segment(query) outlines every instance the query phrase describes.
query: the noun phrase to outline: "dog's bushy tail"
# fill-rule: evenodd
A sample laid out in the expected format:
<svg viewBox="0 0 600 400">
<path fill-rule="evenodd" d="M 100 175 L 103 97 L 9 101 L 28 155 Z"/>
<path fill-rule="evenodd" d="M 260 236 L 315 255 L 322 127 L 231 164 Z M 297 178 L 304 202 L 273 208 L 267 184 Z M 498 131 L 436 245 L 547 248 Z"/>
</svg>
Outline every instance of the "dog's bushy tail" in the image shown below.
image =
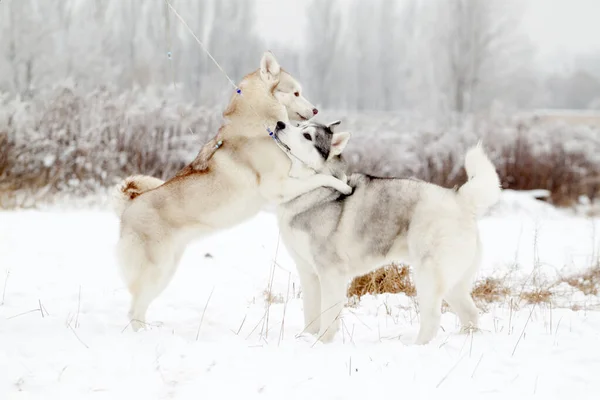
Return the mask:
<svg viewBox="0 0 600 400">
<path fill-rule="evenodd" d="M 145 192 L 156 188 L 162 185 L 165 182 L 160 179 L 151 176 L 141 175 L 134 175 L 126 178 L 114 187 L 111 195 L 111 204 L 113 209 L 118 216 L 121 216 L 123 212 L 136 197 Z"/>
<path fill-rule="evenodd" d="M 476 146 L 471 147 L 467 152 L 465 159 L 465 168 L 468 176 L 468 180 L 458 191 L 458 195 L 465 204 L 479 216 L 483 215 L 486 211 L 498 201 L 501 193 L 501 186 L 499 177 L 494 166 L 485 153 L 480 141 Z"/>
</svg>

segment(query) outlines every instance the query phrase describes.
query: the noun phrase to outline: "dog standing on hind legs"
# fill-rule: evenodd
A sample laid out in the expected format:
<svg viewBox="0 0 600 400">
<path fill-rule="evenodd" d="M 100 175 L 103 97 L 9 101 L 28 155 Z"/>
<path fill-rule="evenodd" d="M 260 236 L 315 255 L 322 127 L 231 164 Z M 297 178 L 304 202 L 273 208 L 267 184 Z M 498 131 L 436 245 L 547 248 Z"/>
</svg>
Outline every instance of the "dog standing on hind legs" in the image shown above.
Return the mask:
<svg viewBox="0 0 600 400">
<path fill-rule="evenodd" d="M 413 267 L 421 323 L 415 344 L 426 344 L 437 334 L 440 323 L 442 299 L 446 300 L 459 319 L 463 328 L 477 328 L 479 313 L 471 297 L 471 285 L 480 264 L 481 250 L 477 219 L 497 202 L 501 192 L 499 178 L 494 167 L 480 144 L 468 150 L 464 159 L 468 181 L 456 190 L 413 179 L 380 178 L 362 174 L 352 174 L 347 181 L 353 189 L 352 194 L 346 195 L 327 188 L 313 190 L 278 206 L 278 220 L 283 242 L 296 264 L 304 294 L 303 300 L 306 332 L 317 335 L 324 342 L 331 342 L 339 328 L 339 316 L 346 300 L 347 283 L 350 279 L 370 272 L 394 261 L 406 261 Z M 280 120 L 274 133 L 291 151 L 298 160 L 320 173 L 333 175 L 346 182 L 346 170 L 342 153 L 351 135 L 346 132 L 335 132 L 340 121 L 327 125 L 309 122 L 298 127 L 288 126 Z"/>
<path fill-rule="evenodd" d="M 331 187 L 344 193 L 350 193 L 351 189 L 346 183 L 326 174 L 317 174 L 307 168 L 294 170 L 305 178 L 296 179 L 289 176 L 292 164 L 288 157 L 267 133 L 264 124 L 273 127 L 278 120 L 307 120 L 318 112 L 301 94 L 301 86 L 291 75 L 283 70 L 270 52 L 266 52 L 263 56 L 258 70 L 244 77 L 240 84 L 242 95 L 234 94 L 223 115 L 226 121 L 216 136 L 204 146 L 194 161 L 166 182 L 152 177 L 139 175 L 126 178 L 113 192 L 113 204 L 120 221 L 120 235 L 117 247 L 117 258 L 122 275 L 132 297 L 129 316 L 133 330 L 137 331 L 144 325 L 147 310 L 152 301 L 167 287 L 177 269 L 179 262 L 188 243 L 218 230 L 230 228 L 256 215 L 265 204 L 286 201 L 302 193 L 323 186 Z"/>
</svg>

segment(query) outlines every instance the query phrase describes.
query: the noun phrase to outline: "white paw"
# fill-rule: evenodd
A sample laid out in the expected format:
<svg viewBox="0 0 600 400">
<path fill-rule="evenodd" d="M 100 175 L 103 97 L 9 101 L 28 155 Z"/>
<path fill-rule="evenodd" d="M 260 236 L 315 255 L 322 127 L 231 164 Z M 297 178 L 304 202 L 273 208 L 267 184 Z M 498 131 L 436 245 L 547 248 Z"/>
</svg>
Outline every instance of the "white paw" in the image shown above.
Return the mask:
<svg viewBox="0 0 600 400">
<path fill-rule="evenodd" d="M 414 333 L 406 333 L 408 334 L 403 334 L 399 336 L 399 339 L 401 343 L 407 346 L 411 346 L 415 344 L 416 338 L 416 334 Z"/>
<path fill-rule="evenodd" d="M 419 333 L 416 333 L 412 332 L 410 333 L 404 334 L 400 336 L 400 340 L 403 344 L 408 346 L 419 345 L 424 345 L 430 342 L 432 338 L 428 338 L 423 335 Z"/>
<path fill-rule="evenodd" d="M 304 328 L 302 332 L 308 334 L 314 335 L 318 335 L 320 328 L 319 329 L 319 325 L 316 321 L 315 323 L 310 324 Z"/>
<path fill-rule="evenodd" d="M 134 332 L 137 332 L 143 328 L 145 328 L 145 324 L 143 321 L 135 320 L 131 320 L 130 325 Z"/>
<path fill-rule="evenodd" d="M 150 330 L 153 328 L 160 328 L 164 325 L 162 321 L 157 321 L 150 323 L 137 319 L 132 319 L 129 324 L 135 333 L 141 330 Z"/>
<path fill-rule="evenodd" d="M 318 335 L 318 340 L 323 343 L 331 343 L 334 339 L 336 335 L 337 331 L 332 327 L 328 328 L 330 329 L 325 330 L 321 330 Z"/>
<path fill-rule="evenodd" d="M 431 340 L 431 338 L 417 337 L 414 342 L 413 344 L 416 345 L 424 345 L 428 344 Z"/>
<path fill-rule="evenodd" d="M 353 189 L 349 185 L 345 185 L 343 188 L 343 190 L 340 190 L 340 192 L 346 195 L 350 195 L 352 193 Z"/>
<path fill-rule="evenodd" d="M 317 340 L 316 336 L 312 334 L 306 332 L 302 332 L 295 336 L 297 341 L 307 343 L 311 345 L 315 343 Z"/>
</svg>

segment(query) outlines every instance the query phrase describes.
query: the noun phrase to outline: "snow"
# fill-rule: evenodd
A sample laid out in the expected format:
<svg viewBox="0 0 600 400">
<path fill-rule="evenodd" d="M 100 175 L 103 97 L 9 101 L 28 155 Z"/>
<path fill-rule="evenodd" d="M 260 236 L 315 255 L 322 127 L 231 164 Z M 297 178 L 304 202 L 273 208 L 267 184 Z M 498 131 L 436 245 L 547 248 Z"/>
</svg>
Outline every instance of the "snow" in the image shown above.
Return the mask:
<svg viewBox="0 0 600 400">
<path fill-rule="evenodd" d="M 304 334 L 300 286 L 293 263 L 280 242 L 274 215 L 266 211 L 235 228 L 194 243 L 188 249 L 173 282 L 149 308 L 147 330 L 135 333 L 126 328 L 129 296 L 118 275 L 113 250 L 118 234 L 118 219 L 103 209 L 54 208 L 38 211 L 0 212 L 0 399 L 111 399 L 132 398 L 155 399 L 297 399 L 450 398 L 505 399 L 509 396 L 552 399 L 572 398 L 595 399 L 600 388 L 597 372 L 600 368 L 600 312 L 536 306 L 517 309 L 498 303 L 482 314 L 481 331 L 472 335 L 458 334 L 457 318 L 450 312 L 444 313 L 440 333 L 425 347 L 404 344 L 419 328 L 415 302 L 403 295 L 364 296 L 358 305 L 344 309 L 343 326 L 334 343 L 325 345 Z M 485 253 L 480 276 L 516 271 L 515 276 L 528 275 L 537 265 L 550 272 L 586 268 L 598 252 L 600 220 L 558 211 L 526 194 L 505 191 L 501 203 L 480 223 Z M 275 302 L 267 309 L 264 295 L 271 282 Z"/>
</svg>

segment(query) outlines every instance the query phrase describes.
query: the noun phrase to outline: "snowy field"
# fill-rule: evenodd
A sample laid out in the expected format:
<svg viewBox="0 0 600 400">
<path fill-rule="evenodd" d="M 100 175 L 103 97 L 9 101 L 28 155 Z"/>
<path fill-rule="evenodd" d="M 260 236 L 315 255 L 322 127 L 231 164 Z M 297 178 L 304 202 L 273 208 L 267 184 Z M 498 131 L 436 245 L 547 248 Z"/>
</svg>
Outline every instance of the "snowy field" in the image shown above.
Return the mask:
<svg viewBox="0 0 600 400">
<path fill-rule="evenodd" d="M 0 399 L 385 399 L 442 398 L 505 399 L 509 397 L 555 399 L 597 399 L 600 392 L 600 314 L 597 299 L 575 294 L 564 302 L 577 302 L 584 310 L 529 305 L 516 309 L 505 304 L 492 305 L 482 314 L 481 331 L 472 335 L 459 334 L 456 316 L 446 311 L 437 337 L 428 346 L 408 346 L 405 339 L 418 331 L 419 318 L 413 301 L 403 295 L 364 296 L 358 305 L 344 309 L 343 326 L 334 343 L 325 346 L 302 333 L 301 290 L 294 266 L 282 245 L 278 246 L 278 232 L 274 216 L 266 211 L 246 223 L 190 246 L 171 285 L 148 309 L 148 329 L 134 334 L 126 325 L 129 296 L 118 275 L 113 252 L 118 232 L 118 219 L 109 211 L 85 209 L 59 208 L 49 210 L 0 212 Z M 516 281 L 535 272 L 547 277 L 590 266 L 598 255 L 600 220 L 569 214 L 507 190 L 501 203 L 480 223 L 485 254 L 480 276 L 509 275 Z M 272 305 L 267 307 L 265 294 L 272 282 Z"/>
</svg>

